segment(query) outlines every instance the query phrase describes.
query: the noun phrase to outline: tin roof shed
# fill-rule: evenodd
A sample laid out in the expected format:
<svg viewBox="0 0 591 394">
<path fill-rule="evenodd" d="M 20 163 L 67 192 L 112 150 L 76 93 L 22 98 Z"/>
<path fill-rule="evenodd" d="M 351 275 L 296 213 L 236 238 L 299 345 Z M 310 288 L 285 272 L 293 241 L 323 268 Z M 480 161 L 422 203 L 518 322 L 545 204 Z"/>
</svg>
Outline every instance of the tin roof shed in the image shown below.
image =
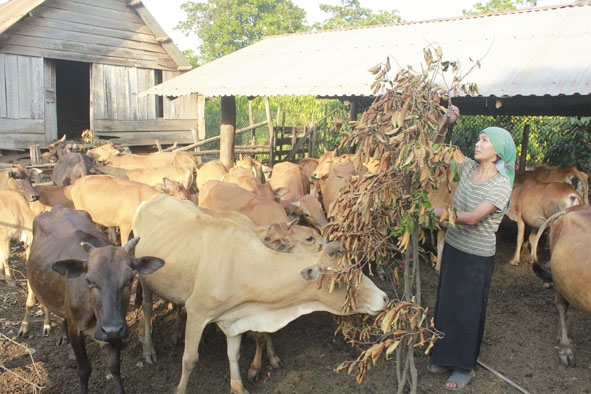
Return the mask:
<svg viewBox="0 0 591 394">
<path fill-rule="evenodd" d="M 371 85 L 375 77 L 367 70 L 391 57 L 392 74 L 399 68 L 410 66 L 419 70 L 423 61 L 423 49 L 431 45 L 440 45 L 445 59 L 457 60 L 466 72 L 473 60 L 480 59 L 481 68 L 473 70 L 464 81 L 477 83 L 480 94 L 476 97 L 458 97 L 455 102 L 461 106 L 464 114 L 548 115 L 581 116 L 591 115 L 591 52 L 588 47 L 591 43 L 591 3 L 564 5 L 445 19 L 273 36 L 211 62 L 148 90 L 143 93 L 170 96 L 180 96 L 197 92 L 208 97 L 245 95 L 252 96 L 310 95 L 320 97 L 351 97 L 372 99 Z"/>
</svg>

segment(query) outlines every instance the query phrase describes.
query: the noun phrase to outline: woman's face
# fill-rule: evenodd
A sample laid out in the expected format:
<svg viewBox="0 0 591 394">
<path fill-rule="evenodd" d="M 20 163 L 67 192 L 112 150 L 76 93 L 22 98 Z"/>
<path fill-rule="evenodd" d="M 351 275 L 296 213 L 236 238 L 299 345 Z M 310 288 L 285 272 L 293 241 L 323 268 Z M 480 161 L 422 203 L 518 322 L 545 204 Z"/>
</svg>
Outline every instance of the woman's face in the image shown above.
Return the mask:
<svg viewBox="0 0 591 394">
<path fill-rule="evenodd" d="M 477 142 L 475 146 L 475 152 L 474 159 L 480 162 L 485 162 L 489 161 L 494 162 L 497 160 L 497 153 L 494 148 L 489 138 L 485 133 L 481 133 Z"/>
</svg>

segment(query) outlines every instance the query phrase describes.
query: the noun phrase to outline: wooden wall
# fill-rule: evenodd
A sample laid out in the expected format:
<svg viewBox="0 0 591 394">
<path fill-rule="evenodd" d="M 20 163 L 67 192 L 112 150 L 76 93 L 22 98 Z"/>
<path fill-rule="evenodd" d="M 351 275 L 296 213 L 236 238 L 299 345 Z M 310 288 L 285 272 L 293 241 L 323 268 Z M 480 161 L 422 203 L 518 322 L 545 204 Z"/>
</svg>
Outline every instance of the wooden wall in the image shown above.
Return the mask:
<svg viewBox="0 0 591 394">
<path fill-rule="evenodd" d="M 177 71 L 178 66 L 165 51 L 152 33 L 134 10 L 126 6 L 126 0 L 48 0 L 32 11 L 30 16 L 24 18 L 0 35 L 0 52 L 5 53 L 93 63 L 101 63 Z"/>
</svg>

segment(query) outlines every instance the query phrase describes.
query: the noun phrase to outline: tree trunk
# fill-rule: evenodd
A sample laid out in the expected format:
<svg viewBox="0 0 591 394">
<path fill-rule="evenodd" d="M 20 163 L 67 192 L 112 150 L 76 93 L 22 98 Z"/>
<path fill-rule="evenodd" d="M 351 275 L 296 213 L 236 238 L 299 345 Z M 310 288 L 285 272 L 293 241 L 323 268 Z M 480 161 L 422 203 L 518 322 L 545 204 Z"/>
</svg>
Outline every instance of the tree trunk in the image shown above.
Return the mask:
<svg viewBox="0 0 591 394">
<path fill-rule="evenodd" d="M 222 96 L 221 101 L 222 121 L 220 129 L 220 160 L 228 169 L 234 166 L 234 153 L 236 124 L 236 104 L 234 96 Z"/>
</svg>

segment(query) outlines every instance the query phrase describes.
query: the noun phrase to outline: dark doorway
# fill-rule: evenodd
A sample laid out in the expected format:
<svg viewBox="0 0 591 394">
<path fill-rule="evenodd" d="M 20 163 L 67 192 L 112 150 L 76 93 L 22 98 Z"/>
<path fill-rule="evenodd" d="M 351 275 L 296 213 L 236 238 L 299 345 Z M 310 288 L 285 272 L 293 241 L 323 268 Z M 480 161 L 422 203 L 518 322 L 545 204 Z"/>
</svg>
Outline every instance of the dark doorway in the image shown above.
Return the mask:
<svg viewBox="0 0 591 394">
<path fill-rule="evenodd" d="M 57 135 L 60 139 L 65 133 L 67 140 L 80 140 L 83 131 L 90 128 L 90 63 L 56 60 L 56 93 L 57 115 Z"/>
</svg>

